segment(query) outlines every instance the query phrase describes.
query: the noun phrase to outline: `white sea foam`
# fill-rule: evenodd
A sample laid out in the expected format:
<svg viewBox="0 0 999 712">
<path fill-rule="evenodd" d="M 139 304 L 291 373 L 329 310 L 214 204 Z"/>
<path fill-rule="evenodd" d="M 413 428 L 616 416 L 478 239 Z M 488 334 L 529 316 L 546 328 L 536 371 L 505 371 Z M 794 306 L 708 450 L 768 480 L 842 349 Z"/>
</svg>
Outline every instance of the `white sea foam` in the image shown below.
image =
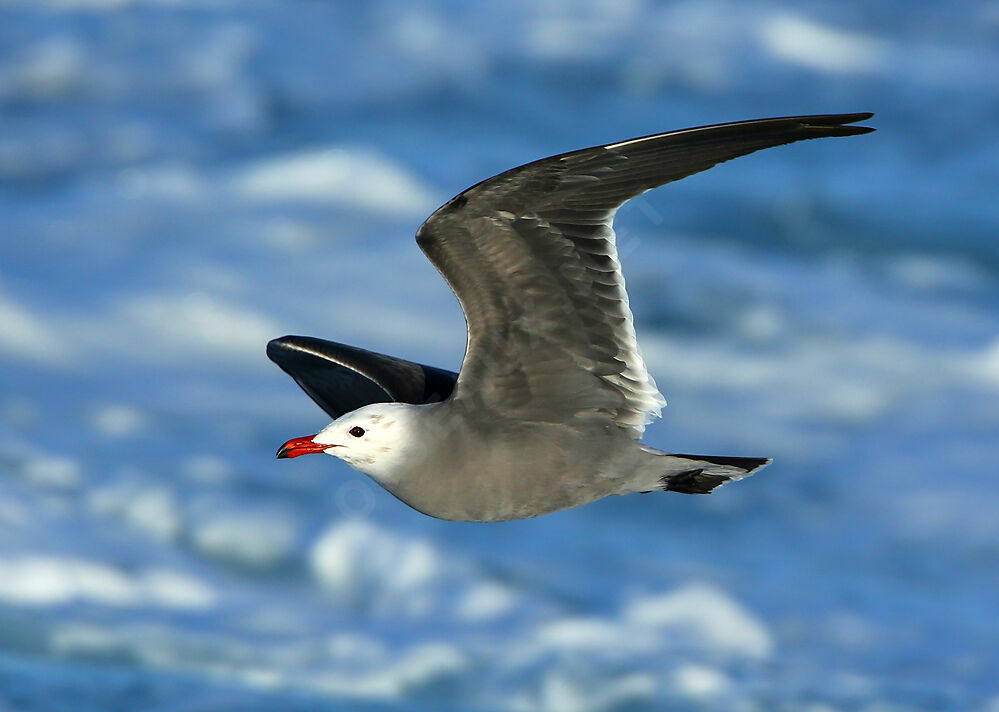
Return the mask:
<svg viewBox="0 0 999 712">
<path fill-rule="evenodd" d="M 80 622 L 68 624 L 58 627 L 50 633 L 48 643 L 53 652 L 64 658 L 115 659 L 126 659 L 131 657 L 127 644 L 124 643 L 120 634 L 105 627 L 89 623 Z"/>
<path fill-rule="evenodd" d="M 370 211 L 403 214 L 426 215 L 440 202 L 432 192 L 394 162 L 367 149 L 330 148 L 265 159 L 245 169 L 234 177 L 232 184 L 236 192 L 253 201 L 279 201 L 330 202 Z"/>
<path fill-rule="evenodd" d="M 162 569 L 148 569 L 137 574 L 129 574 L 102 562 L 66 556 L 32 555 L 0 558 L 0 599 L 11 605 L 43 607 L 62 605 L 79 601 L 114 607 L 137 606 L 150 606 L 175 609 L 204 609 L 212 606 L 217 598 L 215 592 L 206 584 L 179 572 Z"/>
<path fill-rule="evenodd" d="M 623 0 L 619 2 L 547 2 L 529 17 L 525 38 L 528 51 L 540 58 L 566 60 L 587 59 L 606 51 L 608 44 L 619 39 L 631 27 L 641 13 L 643 3 L 636 0 Z"/>
<path fill-rule="evenodd" d="M 50 649 L 63 656 L 141 661 L 146 664 L 169 670 L 208 671 L 217 678 L 238 680 L 258 689 L 287 688 L 334 696 L 371 700 L 396 700 L 419 695 L 438 684 L 465 674 L 469 668 L 469 657 L 454 645 L 438 641 L 421 642 L 393 651 L 375 638 L 356 634 L 339 634 L 332 637 L 326 647 L 307 643 L 285 645 L 276 648 L 258 644 L 249 645 L 224 635 L 204 634 L 156 626 L 106 627 L 87 622 L 75 622 L 56 626 L 48 637 Z"/>
<path fill-rule="evenodd" d="M 803 338 L 791 344 L 763 352 L 736 351 L 713 341 L 700 341 L 691 338 L 667 339 L 653 334 L 642 337 L 643 351 L 653 373 L 664 383 L 677 383 L 692 390 L 719 388 L 750 394 L 757 400 L 754 409 L 787 418 L 790 426 L 808 419 L 852 424 L 870 422 L 882 416 L 906 398 L 931 392 L 944 393 L 958 386 L 975 386 L 985 382 L 999 382 L 999 351 L 986 350 L 975 356 L 941 350 L 891 337 L 859 338 L 849 341 L 820 338 Z"/>
<path fill-rule="evenodd" d="M 6 355 L 29 360 L 47 365 L 61 365 L 68 362 L 70 355 L 67 344 L 48 325 L 48 320 L 31 309 L 14 301 L 0 292 L 0 322 L 3 326 L 0 330 L 0 352 Z"/>
<path fill-rule="evenodd" d="M 972 262 L 958 258 L 945 258 L 915 253 L 896 255 L 886 261 L 886 270 L 889 276 L 900 284 L 917 290 L 928 291 L 947 289 L 966 291 L 986 289 L 991 285 L 992 279 L 987 272 Z"/>
<path fill-rule="evenodd" d="M 123 480 L 93 488 L 88 495 L 88 504 L 93 511 L 103 516 L 118 518 L 143 531 L 165 540 L 175 539 L 183 528 L 183 518 L 174 494 L 165 486 L 161 485 L 150 486 L 136 480 Z"/>
<path fill-rule="evenodd" d="M 771 306 L 765 305 L 754 305 L 746 309 L 739 318 L 737 325 L 744 337 L 751 341 L 758 342 L 771 342 L 786 331 L 787 326 L 779 310 Z"/>
<path fill-rule="evenodd" d="M 325 692 L 368 699 L 397 699 L 405 695 L 411 695 L 439 681 L 457 676 L 468 668 L 468 659 L 457 647 L 446 643 L 433 641 L 413 646 L 388 664 L 368 672 L 348 674 L 328 673 L 312 677 L 306 684 L 311 688 Z"/>
<path fill-rule="evenodd" d="M 624 619 L 635 626 L 646 626 L 675 635 L 683 635 L 717 653 L 755 658 L 767 658 L 773 653 L 774 645 L 771 633 L 763 622 L 718 588 L 702 583 L 691 583 L 667 594 L 647 596 L 631 601 L 623 612 Z"/>
<path fill-rule="evenodd" d="M 697 664 L 684 664 L 675 669 L 670 676 L 670 687 L 677 693 L 685 697 L 700 701 L 706 701 L 726 693 L 732 686 L 730 679 L 717 669 Z"/>
<path fill-rule="evenodd" d="M 880 70 L 887 60 L 888 48 L 885 41 L 857 32 L 850 32 L 826 26 L 797 15 L 787 14 L 777 14 L 765 20 L 760 27 L 760 39 L 766 49 L 779 58 L 808 68 L 830 73 L 859 73 Z"/>
<path fill-rule="evenodd" d="M 978 373 L 985 380 L 999 387 L 999 339 L 997 339 L 971 358 L 972 372 Z"/>
<path fill-rule="evenodd" d="M 196 526 L 191 535 L 194 547 L 208 557 L 246 569 L 263 570 L 278 566 L 290 560 L 294 554 L 298 533 L 296 526 L 289 518 L 272 513 L 257 513 L 250 511 L 224 513 L 210 517 Z"/>
<path fill-rule="evenodd" d="M 282 330 L 270 318 L 245 304 L 204 292 L 178 290 L 170 291 L 123 294 L 101 311 L 80 315 L 67 310 L 48 314 L 45 321 L 57 329 L 65 345 L 59 344 L 56 357 L 72 353 L 76 361 L 85 363 L 95 359 L 163 364 L 221 362 L 236 365 L 265 368 L 264 360 L 260 358 L 261 346 Z M 38 348 L 56 348 L 55 344 L 40 342 Z"/>
<path fill-rule="evenodd" d="M 80 484 L 81 478 L 81 466 L 75 459 L 65 456 L 52 453 L 37 453 L 29 456 L 24 462 L 20 470 L 21 474 L 35 485 L 52 488 L 72 488 Z"/>
<path fill-rule="evenodd" d="M 495 580 L 477 569 L 474 564 L 451 552 L 444 553 L 429 539 L 409 536 L 382 528 L 370 521 L 360 518 L 349 518 L 331 525 L 317 540 L 310 551 L 312 574 L 334 600 L 345 607 L 363 609 L 377 616 L 391 615 L 422 619 L 440 615 L 470 624 L 485 624 L 513 614 L 526 603 L 523 593 L 510 585 Z"/>
<path fill-rule="evenodd" d="M 205 293 L 155 294 L 139 296 L 129 299 L 120 306 L 120 321 L 124 321 L 124 333 L 140 336 L 135 347 L 148 357 L 170 360 L 178 358 L 189 359 L 194 354 L 232 360 L 259 362 L 260 347 L 281 330 L 277 324 L 246 306 L 229 302 Z"/>
<path fill-rule="evenodd" d="M 380 615 L 426 616 L 436 607 L 441 587 L 456 573 L 455 566 L 446 562 L 428 540 L 401 536 L 386 531 L 363 519 L 349 519 L 333 525 L 323 533 L 313 547 L 310 556 L 313 573 L 328 593 L 342 605 L 369 609 Z"/>
<path fill-rule="evenodd" d="M 501 584 L 489 581 L 483 581 L 473 585 L 470 589 L 465 592 L 458 603 L 455 613 L 456 617 L 462 620 L 477 622 L 494 620 L 503 616 L 513 610 L 518 602 L 518 594 L 509 587 Z"/>
<path fill-rule="evenodd" d="M 567 618 L 543 625 L 537 632 L 538 641 L 545 647 L 577 652 L 583 651 L 605 655 L 624 656 L 655 650 L 661 644 L 656 631 L 648 628 L 642 629 L 624 622 L 599 618 Z"/>
<path fill-rule="evenodd" d="M 642 673 L 633 673 L 610 679 L 602 675 L 587 679 L 555 669 L 545 676 L 540 690 L 537 695 L 520 694 L 513 697 L 512 708 L 518 712 L 607 712 L 618 709 L 646 708 L 657 687 L 655 679 L 650 675 Z"/>
<path fill-rule="evenodd" d="M 213 606 L 217 598 L 215 591 L 206 584 L 186 574 L 163 568 L 153 568 L 144 570 L 138 581 L 139 589 L 144 597 L 153 605 L 172 609 L 205 609 Z"/>
<path fill-rule="evenodd" d="M 135 435 L 141 430 L 146 423 L 146 419 L 142 412 L 132 407 L 121 404 L 105 404 L 96 409 L 92 414 L 90 419 L 92 427 L 100 434 L 111 438 L 123 438 Z"/>
</svg>

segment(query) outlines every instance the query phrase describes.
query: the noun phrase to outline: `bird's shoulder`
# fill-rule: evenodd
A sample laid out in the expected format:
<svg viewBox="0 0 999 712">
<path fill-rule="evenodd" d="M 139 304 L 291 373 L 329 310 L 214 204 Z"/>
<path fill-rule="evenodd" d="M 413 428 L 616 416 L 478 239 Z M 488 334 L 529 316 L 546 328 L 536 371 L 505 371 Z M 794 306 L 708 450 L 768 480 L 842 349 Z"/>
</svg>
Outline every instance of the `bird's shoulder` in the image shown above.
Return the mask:
<svg viewBox="0 0 999 712">
<path fill-rule="evenodd" d="M 539 198 L 549 195 L 562 179 L 567 167 L 563 159 L 572 154 L 564 154 L 543 159 L 510 169 L 479 182 L 460 192 L 432 213 L 417 231 L 416 238 L 419 245 L 425 249 L 443 234 L 465 227 L 475 220 L 484 218 L 501 221 L 512 221 L 520 217 L 530 216 L 536 209 Z"/>
</svg>

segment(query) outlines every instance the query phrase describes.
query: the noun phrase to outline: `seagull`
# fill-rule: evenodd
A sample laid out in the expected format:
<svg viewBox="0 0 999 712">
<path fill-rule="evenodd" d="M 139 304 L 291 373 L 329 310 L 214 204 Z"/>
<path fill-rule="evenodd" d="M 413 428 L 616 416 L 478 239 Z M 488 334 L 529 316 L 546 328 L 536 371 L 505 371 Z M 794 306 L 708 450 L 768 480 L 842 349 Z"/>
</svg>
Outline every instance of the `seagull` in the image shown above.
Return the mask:
<svg viewBox="0 0 999 712">
<path fill-rule="evenodd" d="M 875 129 L 851 124 L 871 118 L 871 112 L 761 119 L 671 131 L 565 153 L 516 167 L 470 187 L 436 210 L 418 229 L 415 240 L 455 293 L 465 316 L 468 342 L 459 374 L 354 347 L 310 337 L 287 336 L 270 341 L 266 352 L 334 421 L 315 435 L 290 439 L 276 452 L 279 459 L 321 452 L 343 460 L 419 512 L 445 520 L 494 522 L 534 517 L 586 504 L 608 496 L 657 491 L 704 495 L 727 481 L 740 479 L 770 463 L 770 458 L 670 454 L 640 443 L 645 427 L 666 405 L 640 353 L 612 225 L 618 207 L 639 194 L 758 150 L 812 138 L 860 135 Z"/>
</svg>

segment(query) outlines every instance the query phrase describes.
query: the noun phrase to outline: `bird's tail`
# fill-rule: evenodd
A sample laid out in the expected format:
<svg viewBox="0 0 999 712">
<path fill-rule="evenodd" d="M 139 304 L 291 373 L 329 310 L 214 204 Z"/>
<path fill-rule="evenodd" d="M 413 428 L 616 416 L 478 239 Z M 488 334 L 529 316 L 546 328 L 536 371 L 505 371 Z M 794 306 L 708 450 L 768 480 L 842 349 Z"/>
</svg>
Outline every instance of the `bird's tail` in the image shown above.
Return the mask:
<svg viewBox="0 0 999 712">
<path fill-rule="evenodd" d="M 648 448 L 649 452 L 657 455 L 658 489 L 687 494 L 707 494 L 720 485 L 729 481 L 742 479 L 772 462 L 771 458 L 717 456 L 662 453 Z"/>
</svg>

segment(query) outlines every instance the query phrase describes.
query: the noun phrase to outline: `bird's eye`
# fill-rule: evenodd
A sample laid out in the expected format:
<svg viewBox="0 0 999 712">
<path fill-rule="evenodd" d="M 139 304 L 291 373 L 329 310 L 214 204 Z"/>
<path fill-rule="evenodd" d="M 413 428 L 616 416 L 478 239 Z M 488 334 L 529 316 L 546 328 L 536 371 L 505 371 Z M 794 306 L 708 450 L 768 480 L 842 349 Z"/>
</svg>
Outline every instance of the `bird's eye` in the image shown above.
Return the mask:
<svg viewBox="0 0 999 712">
<path fill-rule="evenodd" d="M 355 426 L 348 431 L 351 436 L 357 437 L 361 437 L 365 434 L 365 430 L 359 426 Z"/>
</svg>

